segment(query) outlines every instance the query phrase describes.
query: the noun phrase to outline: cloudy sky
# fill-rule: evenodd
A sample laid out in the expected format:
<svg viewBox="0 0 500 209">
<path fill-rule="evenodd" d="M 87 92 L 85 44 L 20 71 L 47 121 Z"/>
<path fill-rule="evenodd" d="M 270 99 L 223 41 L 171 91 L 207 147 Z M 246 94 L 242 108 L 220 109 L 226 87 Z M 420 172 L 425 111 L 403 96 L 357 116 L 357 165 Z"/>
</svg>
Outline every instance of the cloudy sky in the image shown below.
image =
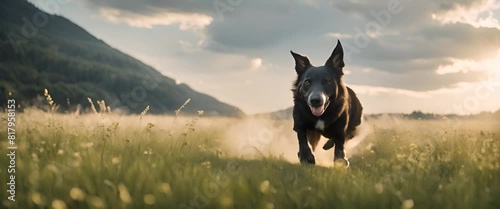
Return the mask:
<svg viewBox="0 0 500 209">
<path fill-rule="evenodd" d="M 46 11 L 64 16 L 87 30 L 110 45 L 154 67 L 165 75 L 187 84 L 198 91 L 212 95 L 222 101 L 238 107 L 249 114 L 279 110 L 292 105 L 291 84 L 295 77 L 294 62 L 288 50 L 293 50 L 309 57 L 314 65 L 323 65 L 339 38 L 342 42 L 346 53 L 346 82 L 358 93 L 367 113 L 424 111 L 429 112 L 466 114 L 500 109 L 500 2 L 489 0 L 439 0 L 435 1 L 381 0 L 223 0 L 57 0 L 60 4 L 57 9 L 44 7 L 45 0 L 29 0 Z"/>
</svg>

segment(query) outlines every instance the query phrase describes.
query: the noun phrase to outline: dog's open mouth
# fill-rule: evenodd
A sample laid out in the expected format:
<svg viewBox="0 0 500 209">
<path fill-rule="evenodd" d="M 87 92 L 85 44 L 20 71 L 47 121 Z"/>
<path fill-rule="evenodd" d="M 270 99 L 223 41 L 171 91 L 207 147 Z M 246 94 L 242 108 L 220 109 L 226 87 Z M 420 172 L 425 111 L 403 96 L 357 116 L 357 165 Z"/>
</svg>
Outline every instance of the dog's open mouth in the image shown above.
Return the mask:
<svg viewBox="0 0 500 209">
<path fill-rule="evenodd" d="M 318 107 L 314 107 L 309 105 L 310 108 L 313 115 L 317 116 L 321 116 L 325 111 L 326 108 L 325 107 L 326 105 L 324 104 Z"/>
</svg>

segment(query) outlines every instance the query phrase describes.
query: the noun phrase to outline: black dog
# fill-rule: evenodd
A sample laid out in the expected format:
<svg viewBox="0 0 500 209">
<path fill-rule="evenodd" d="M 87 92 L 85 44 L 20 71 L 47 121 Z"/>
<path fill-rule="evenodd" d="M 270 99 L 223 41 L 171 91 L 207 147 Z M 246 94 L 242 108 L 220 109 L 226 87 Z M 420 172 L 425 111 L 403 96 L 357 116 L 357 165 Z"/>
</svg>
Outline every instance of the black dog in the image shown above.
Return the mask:
<svg viewBox="0 0 500 209">
<path fill-rule="evenodd" d="M 337 45 L 331 55 L 326 62 L 324 66 L 318 67 L 312 66 L 309 59 L 306 57 L 290 51 L 295 60 L 295 67 L 298 77 L 293 86 L 294 106 L 293 110 L 294 130 L 297 134 L 299 143 L 299 149 L 298 156 L 301 163 L 315 164 L 315 159 L 307 143 L 310 143 L 314 151 L 319 141 L 321 135 L 329 139 L 322 149 L 328 150 L 335 146 L 334 152 L 334 163 L 344 163 L 346 167 L 350 164 L 345 157 L 344 146 L 345 140 L 355 137 L 356 127 L 361 124 L 362 111 L 362 107 L 360 102 L 353 91 L 344 84 L 343 79 L 343 68 L 345 65 L 343 59 L 343 49 L 339 40 Z"/>
</svg>

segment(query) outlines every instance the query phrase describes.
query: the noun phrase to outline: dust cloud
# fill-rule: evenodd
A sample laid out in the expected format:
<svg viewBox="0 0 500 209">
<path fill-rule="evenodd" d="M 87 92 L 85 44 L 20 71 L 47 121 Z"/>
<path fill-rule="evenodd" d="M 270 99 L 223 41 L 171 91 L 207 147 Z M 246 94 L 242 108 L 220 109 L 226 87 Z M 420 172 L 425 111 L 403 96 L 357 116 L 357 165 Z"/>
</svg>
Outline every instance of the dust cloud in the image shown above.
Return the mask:
<svg viewBox="0 0 500 209">
<path fill-rule="evenodd" d="M 225 137 L 223 141 L 223 146 L 227 154 L 234 157 L 241 157 L 247 159 L 258 159 L 266 157 L 274 157 L 284 159 L 292 163 L 299 163 L 297 154 L 298 150 L 298 143 L 296 133 L 292 130 L 293 124 L 293 120 L 277 120 L 253 117 L 236 121 L 227 127 L 225 133 Z M 369 124 L 364 124 L 359 127 L 357 136 L 346 143 L 346 153 L 348 157 L 356 154 L 355 151 L 360 149 L 354 149 L 372 132 Z M 333 158 L 334 154 L 333 149 L 326 151 L 322 149 L 323 144 L 328 140 L 322 137 L 317 147 L 313 153 L 315 156 L 316 164 L 328 167 L 333 166 Z"/>
</svg>

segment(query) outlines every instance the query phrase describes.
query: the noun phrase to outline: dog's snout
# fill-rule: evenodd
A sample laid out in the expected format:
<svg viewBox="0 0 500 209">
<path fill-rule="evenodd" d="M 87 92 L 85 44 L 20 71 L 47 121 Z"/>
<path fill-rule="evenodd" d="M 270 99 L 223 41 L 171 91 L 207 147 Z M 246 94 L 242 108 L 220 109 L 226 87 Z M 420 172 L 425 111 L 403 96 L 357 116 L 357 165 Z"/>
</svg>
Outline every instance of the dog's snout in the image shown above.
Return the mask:
<svg viewBox="0 0 500 209">
<path fill-rule="evenodd" d="M 311 96 L 309 100 L 310 105 L 317 107 L 323 105 L 323 101 L 324 102 L 321 96 L 322 95 L 313 95 L 315 96 Z"/>
</svg>

